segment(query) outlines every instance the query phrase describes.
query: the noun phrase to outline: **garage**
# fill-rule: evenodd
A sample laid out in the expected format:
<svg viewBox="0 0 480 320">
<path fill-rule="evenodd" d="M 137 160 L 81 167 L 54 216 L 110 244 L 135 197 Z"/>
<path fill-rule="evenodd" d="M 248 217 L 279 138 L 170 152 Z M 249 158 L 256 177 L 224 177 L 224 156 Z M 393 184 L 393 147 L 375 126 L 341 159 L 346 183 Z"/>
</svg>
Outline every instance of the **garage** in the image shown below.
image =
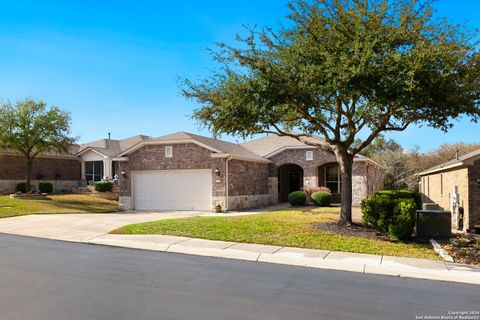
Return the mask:
<svg viewBox="0 0 480 320">
<path fill-rule="evenodd" d="M 134 205 L 136 210 L 193 210 L 210 211 L 212 208 L 212 173 L 210 169 L 202 169 L 200 170 L 157 170 L 133 171 L 133 177 L 132 192 L 134 196 Z"/>
</svg>

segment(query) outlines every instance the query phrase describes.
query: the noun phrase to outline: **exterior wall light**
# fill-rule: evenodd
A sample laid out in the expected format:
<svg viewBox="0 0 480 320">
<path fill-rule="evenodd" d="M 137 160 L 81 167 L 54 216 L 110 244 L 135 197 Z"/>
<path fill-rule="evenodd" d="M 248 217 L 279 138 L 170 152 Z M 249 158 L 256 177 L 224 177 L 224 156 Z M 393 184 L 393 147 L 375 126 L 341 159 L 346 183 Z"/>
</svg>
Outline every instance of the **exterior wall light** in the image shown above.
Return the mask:
<svg viewBox="0 0 480 320">
<path fill-rule="evenodd" d="M 216 168 L 215 171 L 214 170 L 216 176 L 220 176 L 220 172 L 218 168 Z"/>
<path fill-rule="evenodd" d="M 126 178 L 127 174 L 126 174 L 125 170 L 122 169 L 121 173 L 122 177 Z"/>
<path fill-rule="evenodd" d="M 476 182 L 477 187 L 480 188 L 480 177 L 477 177 Z"/>
</svg>

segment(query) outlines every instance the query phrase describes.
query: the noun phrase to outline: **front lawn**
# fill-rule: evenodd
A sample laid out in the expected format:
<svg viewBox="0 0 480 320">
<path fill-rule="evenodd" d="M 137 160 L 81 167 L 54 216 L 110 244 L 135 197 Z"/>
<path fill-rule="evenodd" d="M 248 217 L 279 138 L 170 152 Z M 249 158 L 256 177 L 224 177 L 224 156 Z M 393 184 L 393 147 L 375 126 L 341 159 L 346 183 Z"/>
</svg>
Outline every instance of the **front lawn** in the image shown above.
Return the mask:
<svg viewBox="0 0 480 320">
<path fill-rule="evenodd" d="M 200 217 L 164 220 L 124 226 L 111 232 L 119 234 L 160 234 L 217 240 L 250 243 L 340 251 L 433 259 L 439 259 L 437 255 L 428 244 L 423 244 L 411 242 L 395 242 L 380 238 L 362 227 L 352 228 L 348 232 L 336 231 L 335 224 L 338 218 L 339 208 L 307 208 L 303 209 L 295 208 L 291 208 L 249 216 Z"/>
<path fill-rule="evenodd" d="M 97 198 L 87 195 L 72 194 L 70 195 L 53 195 L 49 196 L 50 200 L 33 200 L 13 199 L 8 196 L 0 196 L 0 218 L 12 217 L 15 216 L 33 214 L 54 214 L 77 213 L 101 213 L 118 211 L 118 202 L 114 201 Z"/>
</svg>

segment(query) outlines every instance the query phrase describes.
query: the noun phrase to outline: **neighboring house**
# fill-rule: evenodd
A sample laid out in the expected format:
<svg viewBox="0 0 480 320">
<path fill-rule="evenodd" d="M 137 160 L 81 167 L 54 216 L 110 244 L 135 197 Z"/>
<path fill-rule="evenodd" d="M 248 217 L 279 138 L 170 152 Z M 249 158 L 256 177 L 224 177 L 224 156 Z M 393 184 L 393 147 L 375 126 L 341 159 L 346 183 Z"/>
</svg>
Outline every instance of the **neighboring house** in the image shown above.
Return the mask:
<svg viewBox="0 0 480 320">
<path fill-rule="evenodd" d="M 74 154 L 78 151 L 78 146 L 72 146 L 69 151 L 63 154 L 50 154 L 42 155 L 34 161 L 32 169 L 32 186 L 36 187 L 39 181 L 51 182 L 55 190 L 59 192 L 63 191 L 67 192 L 72 191 L 72 186 L 79 183 L 81 176 L 81 163 L 79 158 Z M 24 157 L 15 152 L 0 150 L 0 194 L 8 194 L 14 192 L 18 183 L 25 182 L 26 172 L 26 161 Z"/>
<path fill-rule="evenodd" d="M 70 157 L 75 158 L 78 164 L 78 181 L 97 181 L 103 178 L 111 179 L 115 175 L 119 176 L 120 198 L 120 206 L 126 209 L 159 210 L 211 210 L 214 205 L 219 204 L 225 210 L 230 210 L 262 206 L 286 201 L 289 193 L 300 189 L 304 186 L 326 186 L 331 189 L 338 203 L 342 185 L 336 159 L 332 154 L 289 137 L 280 137 L 272 135 L 241 144 L 237 144 L 183 132 L 156 138 L 141 135 L 122 140 L 105 139 L 78 146 L 77 152 Z M 372 192 L 383 187 L 383 168 L 367 157 L 357 156 L 354 161 L 353 178 L 353 203 L 357 204 Z M 320 138 L 310 137 L 315 143 L 325 143 Z"/>
<path fill-rule="evenodd" d="M 457 158 L 419 173 L 420 179 L 419 189 L 422 195 L 424 203 L 435 203 L 442 209 L 452 212 L 452 227 L 465 230 L 472 229 L 476 224 L 480 224 L 480 150 L 458 157 Z M 462 215 L 463 211 L 463 223 L 459 223 L 459 219 Z"/>
</svg>

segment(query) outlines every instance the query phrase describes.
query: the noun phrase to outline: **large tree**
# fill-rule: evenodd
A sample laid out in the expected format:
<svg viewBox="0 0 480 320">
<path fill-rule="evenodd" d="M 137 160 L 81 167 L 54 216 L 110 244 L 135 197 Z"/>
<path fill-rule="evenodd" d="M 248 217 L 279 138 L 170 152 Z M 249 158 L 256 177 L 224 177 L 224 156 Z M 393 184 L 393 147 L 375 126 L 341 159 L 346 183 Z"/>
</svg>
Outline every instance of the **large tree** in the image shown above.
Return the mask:
<svg viewBox="0 0 480 320">
<path fill-rule="evenodd" d="M 26 187 L 27 191 L 31 191 L 31 184 L 32 168 L 34 160 L 39 156 L 46 153 L 66 152 L 68 148 L 77 139 L 70 135 L 70 128 L 71 118 L 69 113 L 61 110 L 55 106 L 48 108 L 44 101 L 37 102 L 32 99 L 27 99 L 19 101 L 14 105 L 10 102 L 3 103 L 0 107 L 0 149 L 18 152 L 24 156 L 26 163 Z"/>
<path fill-rule="evenodd" d="M 329 145 L 318 144 L 319 148 L 327 149 L 335 155 L 340 167 L 342 180 L 340 224 L 351 223 L 352 181 L 352 168 L 354 156 L 364 149 L 382 132 L 405 130 L 410 124 L 427 125 L 444 130 L 452 126 L 451 120 L 462 115 L 470 116 L 474 122 L 479 118 L 479 109 L 476 103 L 479 97 L 479 53 L 476 48 L 475 35 L 465 27 L 433 19 L 431 1 L 413 0 L 386 1 L 380 0 L 314 0 L 291 2 L 288 20 L 277 28 L 258 31 L 250 29 L 247 37 L 237 37 L 240 42 L 238 46 L 220 43 L 218 48 L 212 51 L 214 60 L 220 65 L 207 79 L 192 81 L 185 79 L 181 82 L 182 95 L 198 102 L 202 107 L 194 111 L 194 117 L 209 128 L 215 135 L 228 134 L 247 136 L 262 133 L 271 133 L 303 140 L 307 134 L 321 135 Z M 359 143 L 354 143 L 359 137 L 363 137 Z"/>
</svg>

